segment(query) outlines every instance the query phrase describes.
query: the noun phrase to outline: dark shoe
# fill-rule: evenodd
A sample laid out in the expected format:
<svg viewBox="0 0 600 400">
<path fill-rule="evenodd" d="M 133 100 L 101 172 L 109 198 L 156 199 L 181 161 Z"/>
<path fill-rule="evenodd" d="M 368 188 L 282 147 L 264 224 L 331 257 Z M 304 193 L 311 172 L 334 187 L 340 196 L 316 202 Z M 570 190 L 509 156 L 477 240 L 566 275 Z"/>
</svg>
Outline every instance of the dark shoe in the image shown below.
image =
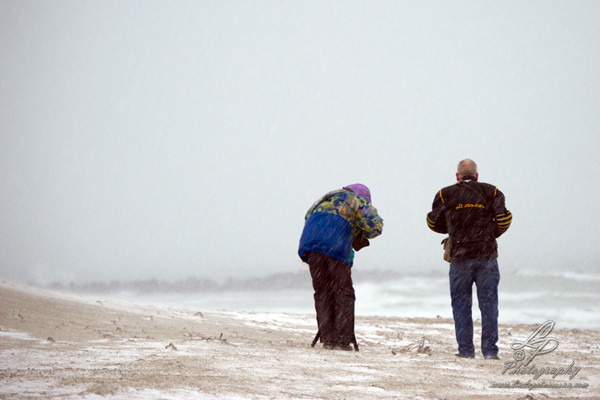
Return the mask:
<svg viewBox="0 0 600 400">
<path fill-rule="evenodd" d="M 348 344 L 342 344 L 338 345 L 338 347 L 340 350 L 347 351 L 351 351 L 354 349 Z"/>
<path fill-rule="evenodd" d="M 472 358 L 470 359 L 474 358 L 474 355 L 468 356 L 466 356 L 460 353 L 454 354 L 457 356 L 455 357 L 462 358 Z"/>
<path fill-rule="evenodd" d="M 333 344 L 326 343 L 323 345 L 323 349 L 328 350 L 333 350 L 337 347 Z"/>
<path fill-rule="evenodd" d="M 484 358 L 487 359 L 495 360 L 499 360 L 499 357 L 496 355 L 485 355 Z"/>
</svg>

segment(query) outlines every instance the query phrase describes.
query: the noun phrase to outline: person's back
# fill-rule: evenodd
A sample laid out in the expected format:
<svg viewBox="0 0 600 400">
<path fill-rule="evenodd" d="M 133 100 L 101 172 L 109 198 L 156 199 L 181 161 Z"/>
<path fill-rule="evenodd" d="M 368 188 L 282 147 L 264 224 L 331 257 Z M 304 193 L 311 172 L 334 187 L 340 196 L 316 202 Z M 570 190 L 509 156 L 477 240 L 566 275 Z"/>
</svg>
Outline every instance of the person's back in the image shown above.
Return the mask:
<svg viewBox="0 0 600 400">
<path fill-rule="evenodd" d="M 478 182 L 477 165 L 471 160 L 466 159 L 459 163 L 456 176 L 459 183 L 441 189 L 434 198 L 432 209 L 427 215 L 427 223 L 430 229 L 439 233 L 448 233 L 450 242 L 450 288 L 458 351 L 457 356 L 469 358 L 474 357 L 472 309 L 472 286 L 475 282 L 482 318 L 481 350 L 485 358 L 497 359 L 498 348 L 496 344 L 498 340 L 498 287 L 500 276 L 497 260 L 498 255 L 496 239 L 509 228 L 513 215 L 505 208 L 505 197 L 498 188 L 489 184 Z"/>
<path fill-rule="evenodd" d="M 307 261 L 305 254 L 312 252 L 322 253 L 341 260 L 352 265 L 354 256 L 352 248 L 352 242 L 355 237 L 362 235 L 369 240 L 381 234 L 384 222 L 370 202 L 370 194 L 362 196 L 345 187 L 328 193 L 315 202 L 305 214 L 305 226 L 300 240 L 299 255 L 303 261 Z"/>
<path fill-rule="evenodd" d="M 455 184 L 441 189 L 434 201 L 434 205 L 427 218 L 430 229 L 440 233 L 448 233 L 450 237 L 451 255 L 452 259 L 457 261 L 473 258 L 498 258 L 496 238 L 506 231 L 510 222 L 510 214 L 506 209 L 504 195 L 493 185 L 476 181 L 475 177 L 466 175 Z"/>
</svg>

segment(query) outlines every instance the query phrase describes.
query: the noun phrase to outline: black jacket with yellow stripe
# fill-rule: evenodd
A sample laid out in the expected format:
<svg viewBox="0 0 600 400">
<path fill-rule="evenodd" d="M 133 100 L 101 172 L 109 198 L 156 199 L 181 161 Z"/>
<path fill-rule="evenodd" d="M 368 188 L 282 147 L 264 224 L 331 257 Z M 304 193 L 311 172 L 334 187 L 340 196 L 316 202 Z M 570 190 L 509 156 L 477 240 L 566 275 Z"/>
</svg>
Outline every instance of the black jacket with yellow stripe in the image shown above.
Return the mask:
<svg viewBox="0 0 600 400">
<path fill-rule="evenodd" d="M 442 189 L 435 196 L 432 207 L 432 211 L 427 214 L 427 223 L 430 229 L 439 233 L 448 233 L 450 237 L 451 255 L 452 261 L 457 261 L 475 258 L 494 258 L 498 257 L 496 238 L 503 234 L 510 226 L 512 219 L 512 214 L 505 208 L 505 198 L 502 192 L 495 186 L 485 183 L 478 182 L 472 177 L 465 177 L 460 182 Z"/>
</svg>

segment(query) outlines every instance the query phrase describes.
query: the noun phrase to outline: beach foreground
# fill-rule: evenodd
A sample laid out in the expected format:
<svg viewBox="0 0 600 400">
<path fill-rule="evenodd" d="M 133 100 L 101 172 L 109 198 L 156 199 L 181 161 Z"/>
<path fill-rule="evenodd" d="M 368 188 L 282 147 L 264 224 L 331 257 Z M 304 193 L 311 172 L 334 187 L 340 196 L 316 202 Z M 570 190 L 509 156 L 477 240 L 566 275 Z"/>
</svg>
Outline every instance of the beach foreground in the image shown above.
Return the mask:
<svg viewBox="0 0 600 400">
<path fill-rule="evenodd" d="M 546 338 L 555 338 L 559 346 L 554 351 L 536 356 L 527 367 L 517 368 L 511 345 L 515 342 L 524 342 L 545 320 L 532 321 L 532 325 L 500 325 L 500 360 L 484 360 L 479 352 L 476 359 L 457 359 L 452 320 L 384 317 L 356 317 L 356 330 L 360 352 L 333 351 L 309 347 L 316 330 L 314 315 L 212 311 L 150 306 L 92 297 L 82 297 L 4 282 L 0 286 L 0 398 L 171 399 L 386 399 L 391 398 L 430 399 L 535 399 L 600 398 L 600 330 L 560 329 L 560 321 Z M 535 384 L 555 387 L 530 389 Z M 480 328 L 478 324 L 475 329 L 477 341 Z"/>
</svg>

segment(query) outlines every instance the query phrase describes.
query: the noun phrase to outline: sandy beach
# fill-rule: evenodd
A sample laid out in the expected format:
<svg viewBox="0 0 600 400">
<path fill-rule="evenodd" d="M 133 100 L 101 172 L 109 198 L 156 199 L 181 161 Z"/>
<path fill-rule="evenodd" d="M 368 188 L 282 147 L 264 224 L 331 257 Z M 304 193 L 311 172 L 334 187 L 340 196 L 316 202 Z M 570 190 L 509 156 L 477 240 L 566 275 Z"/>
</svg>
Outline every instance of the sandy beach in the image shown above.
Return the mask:
<svg viewBox="0 0 600 400">
<path fill-rule="evenodd" d="M 536 356 L 527 367 L 517 368 L 511 343 L 525 341 L 540 325 L 500 325 L 500 360 L 484 360 L 479 352 L 475 359 L 457 359 L 452 320 L 439 318 L 356 317 L 356 331 L 360 352 L 333 351 L 310 347 L 317 326 L 313 315 L 215 311 L 153 306 L 67 294 L 2 281 L 0 290 L 0 399 L 374 399 L 600 399 L 600 330 L 561 329 L 558 323 L 547 337 L 555 338 L 559 344 L 554 351 Z M 475 330 L 477 344 L 480 327 L 477 323 Z"/>
</svg>

